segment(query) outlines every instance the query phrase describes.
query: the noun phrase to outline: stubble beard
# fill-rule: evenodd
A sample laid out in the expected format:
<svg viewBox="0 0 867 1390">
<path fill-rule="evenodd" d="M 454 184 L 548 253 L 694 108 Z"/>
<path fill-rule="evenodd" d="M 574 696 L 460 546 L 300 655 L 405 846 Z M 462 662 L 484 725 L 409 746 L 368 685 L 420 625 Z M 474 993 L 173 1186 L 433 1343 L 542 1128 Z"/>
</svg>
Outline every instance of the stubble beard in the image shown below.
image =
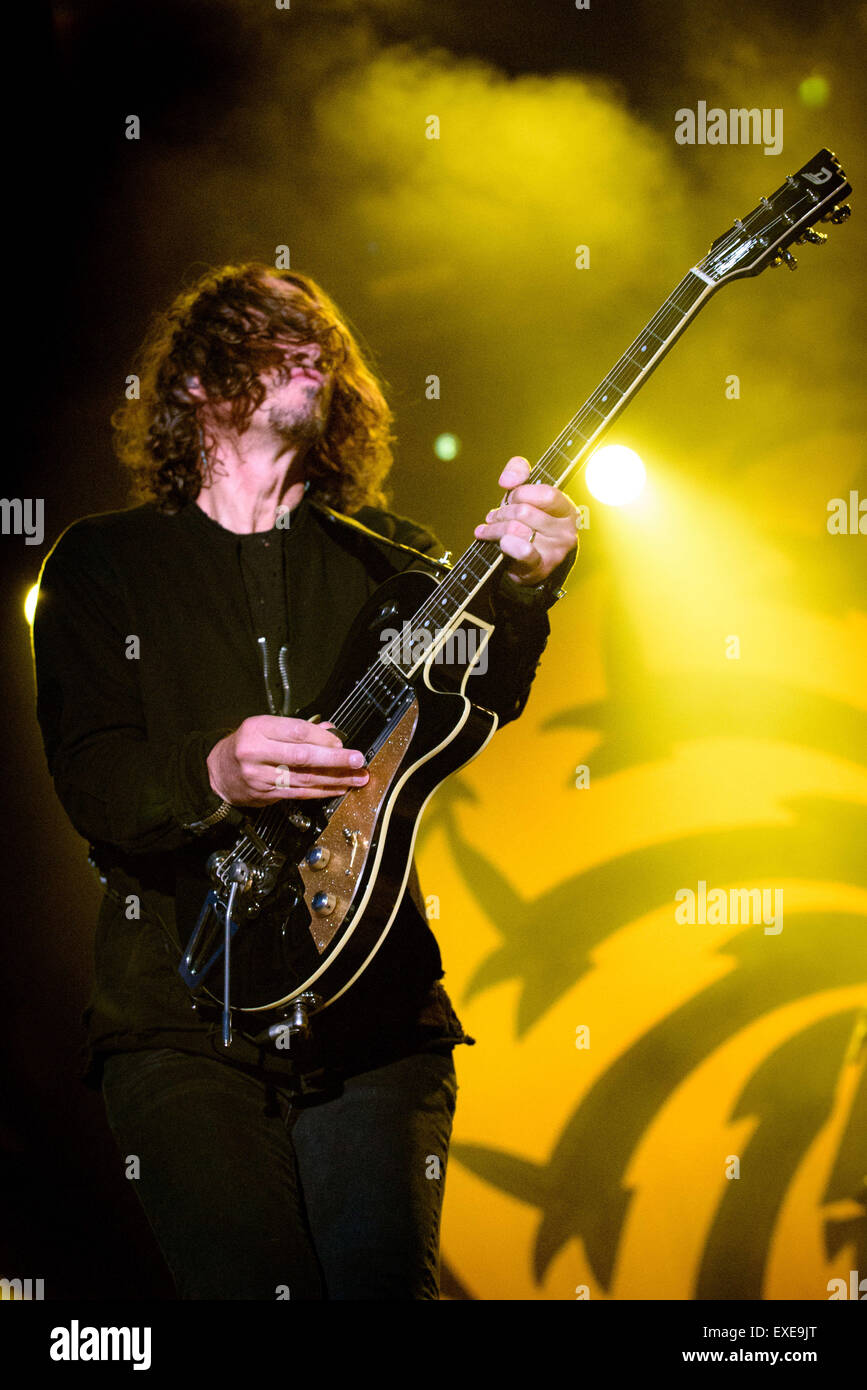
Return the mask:
<svg viewBox="0 0 867 1390">
<path fill-rule="evenodd" d="M 304 401 L 292 406 L 275 402 L 269 411 L 268 418 L 271 428 L 285 443 L 292 445 L 316 443 L 324 435 L 328 422 L 330 399 L 322 390 L 311 390 Z"/>
</svg>

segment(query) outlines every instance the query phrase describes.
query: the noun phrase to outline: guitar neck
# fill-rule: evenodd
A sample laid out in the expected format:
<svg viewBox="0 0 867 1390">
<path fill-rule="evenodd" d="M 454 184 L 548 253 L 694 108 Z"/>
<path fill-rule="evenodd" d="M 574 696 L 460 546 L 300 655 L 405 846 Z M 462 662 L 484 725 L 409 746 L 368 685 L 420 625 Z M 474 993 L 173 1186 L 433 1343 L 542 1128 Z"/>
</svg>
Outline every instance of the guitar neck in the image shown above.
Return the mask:
<svg viewBox="0 0 867 1390">
<path fill-rule="evenodd" d="M 562 489 L 570 477 L 586 460 L 589 453 L 626 405 L 638 391 L 703 305 L 718 286 L 697 267 L 690 270 L 572 419 L 544 453 L 532 471 L 528 481 L 549 483 Z"/>
<path fill-rule="evenodd" d="M 578 470 L 619 413 L 625 408 L 713 292 L 719 287 L 699 266 L 692 268 L 533 467 L 527 481 L 547 483 L 562 489 L 573 473 Z M 436 594 L 414 615 L 412 627 L 429 630 L 434 624 L 440 633 L 457 619 L 506 557 L 496 542 L 474 540 L 437 587 Z M 408 648 L 404 638 L 382 654 L 405 675 L 411 675 L 417 663 L 410 663 L 400 654 Z"/>
</svg>

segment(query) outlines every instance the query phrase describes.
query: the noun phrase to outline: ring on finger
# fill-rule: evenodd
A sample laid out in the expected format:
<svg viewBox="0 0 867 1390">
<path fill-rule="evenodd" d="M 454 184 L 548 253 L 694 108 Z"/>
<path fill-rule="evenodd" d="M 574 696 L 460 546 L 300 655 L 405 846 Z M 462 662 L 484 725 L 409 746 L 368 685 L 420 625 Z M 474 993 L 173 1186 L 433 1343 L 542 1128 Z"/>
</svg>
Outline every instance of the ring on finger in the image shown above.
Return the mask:
<svg viewBox="0 0 867 1390">
<path fill-rule="evenodd" d="M 275 788 L 289 788 L 291 784 L 290 780 L 291 774 L 289 767 L 285 765 L 281 765 L 276 769 Z"/>
</svg>

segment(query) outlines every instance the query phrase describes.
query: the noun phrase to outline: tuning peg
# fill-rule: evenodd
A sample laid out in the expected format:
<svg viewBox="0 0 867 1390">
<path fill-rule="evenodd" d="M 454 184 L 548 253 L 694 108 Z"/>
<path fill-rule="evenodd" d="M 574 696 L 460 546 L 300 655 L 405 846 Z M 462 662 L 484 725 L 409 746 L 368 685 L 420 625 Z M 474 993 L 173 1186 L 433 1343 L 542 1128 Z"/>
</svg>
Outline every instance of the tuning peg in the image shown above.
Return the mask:
<svg viewBox="0 0 867 1390">
<path fill-rule="evenodd" d="M 834 208 L 821 219 L 824 222 L 831 222 L 837 225 L 847 220 L 851 215 L 851 206 L 844 204 Z"/>
<path fill-rule="evenodd" d="M 789 250 L 782 253 L 782 259 L 787 265 L 789 269 L 794 271 L 797 267 L 798 262 Z"/>
<path fill-rule="evenodd" d="M 812 229 L 808 229 L 799 240 L 799 245 L 807 242 L 817 245 L 823 245 L 827 242 L 828 238 L 827 234 L 817 232 Z"/>
</svg>

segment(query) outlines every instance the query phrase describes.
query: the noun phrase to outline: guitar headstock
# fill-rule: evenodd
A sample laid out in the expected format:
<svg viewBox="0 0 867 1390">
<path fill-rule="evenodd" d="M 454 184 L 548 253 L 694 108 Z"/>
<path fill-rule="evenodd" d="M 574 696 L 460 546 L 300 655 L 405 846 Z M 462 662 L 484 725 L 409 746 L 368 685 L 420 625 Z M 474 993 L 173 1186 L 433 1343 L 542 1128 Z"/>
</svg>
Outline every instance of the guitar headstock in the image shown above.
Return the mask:
<svg viewBox="0 0 867 1390">
<path fill-rule="evenodd" d="M 797 263 L 789 248 L 794 244 L 806 242 L 821 244 L 827 239 L 826 234 L 811 230 L 816 222 L 841 223 L 849 217 L 851 209 L 841 201 L 853 192 L 836 157 L 829 149 L 821 149 L 797 174 L 787 176 L 785 183 L 770 196 L 762 199 L 756 208 L 713 242 L 710 251 L 697 267 L 710 280 L 719 285 L 731 279 L 758 274 L 769 265 L 787 264 L 795 270 Z"/>
</svg>

